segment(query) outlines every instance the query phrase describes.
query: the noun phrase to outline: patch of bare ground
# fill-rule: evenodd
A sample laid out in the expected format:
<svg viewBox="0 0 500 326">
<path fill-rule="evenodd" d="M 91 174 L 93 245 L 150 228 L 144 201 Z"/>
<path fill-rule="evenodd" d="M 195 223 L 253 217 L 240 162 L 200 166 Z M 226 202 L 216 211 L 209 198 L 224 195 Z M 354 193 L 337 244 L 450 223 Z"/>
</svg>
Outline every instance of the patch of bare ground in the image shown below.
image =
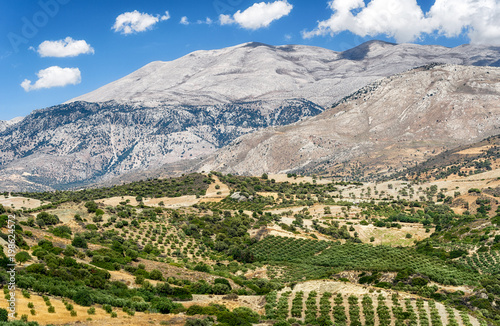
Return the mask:
<svg viewBox="0 0 500 326">
<path fill-rule="evenodd" d="M 230 195 L 230 190 L 228 186 L 220 181 L 220 180 L 216 175 L 212 175 L 212 179 L 216 180 L 208 186 L 210 187 L 206 190 L 206 195 L 202 197 L 202 198 L 201 202 L 205 201 L 204 200 L 209 198 L 214 199 L 219 199 L 221 200 L 226 197 Z"/>
<path fill-rule="evenodd" d="M 16 209 L 20 209 L 24 208 L 31 209 L 39 207 L 43 205 L 44 204 L 50 204 L 50 202 L 43 202 L 43 203 L 39 200 L 31 198 L 21 197 L 14 197 L 10 196 L 6 197 L 4 195 L 0 195 L 0 204 L 6 207 L 10 207 Z"/>
<path fill-rule="evenodd" d="M 71 303 L 77 315 L 73 317 L 66 308 L 60 297 L 49 297 L 51 305 L 55 308 L 55 313 L 49 313 L 48 308 L 42 297 L 34 293 L 30 293 L 30 298 L 24 298 L 20 291 L 16 291 L 16 310 L 18 314 L 18 319 L 23 315 L 28 315 L 28 321 L 36 321 L 42 325 L 108 325 L 112 326 L 117 325 L 143 326 L 145 324 L 158 324 L 163 321 L 166 325 L 179 326 L 184 325 L 186 318 L 184 315 L 163 314 L 136 312 L 134 316 L 130 316 L 117 307 L 112 310 L 117 313 L 117 318 L 112 318 L 111 315 L 105 312 L 100 305 L 94 305 L 96 311 L 94 315 L 89 315 L 87 311 L 89 307 L 80 306 L 70 300 L 66 300 Z M 34 304 L 35 315 L 32 315 L 28 306 L 29 301 Z M 7 300 L 0 300 L 0 308 L 7 308 Z"/>
</svg>

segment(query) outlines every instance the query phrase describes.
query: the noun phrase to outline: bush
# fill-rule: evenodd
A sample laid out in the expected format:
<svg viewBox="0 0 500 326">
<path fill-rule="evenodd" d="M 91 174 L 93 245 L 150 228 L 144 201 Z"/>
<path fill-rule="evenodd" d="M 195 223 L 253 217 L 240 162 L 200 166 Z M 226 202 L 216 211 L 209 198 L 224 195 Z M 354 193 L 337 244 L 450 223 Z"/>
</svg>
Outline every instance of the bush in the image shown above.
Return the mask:
<svg viewBox="0 0 500 326">
<path fill-rule="evenodd" d="M 88 213 L 92 213 L 96 212 L 98 208 L 97 204 L 93 201 L 90 201 L 85 203 L 85 207 L 87 208 L 88 212 Z"/>
<path fill-rule="evenodd" d="M 104 310 L 108 313 L 111 313 L 112 312 L 112 308 L 111 305 L 107 304 L 105 304 L 102 306 L 103 310 Z"/>
<path fill-rule="evenodd" d="M 8 321 L 8 311 L 6 309 L 0 308 L 0 322 L 7 321 Z"/>
<path fill-rule="evenodd" d="M 95 315 L 96 310 L 94 309 L 96 308 L 92 307 L 88 309 L 87 312 L 89 315 Z"/>
<path fill-rule="evenodd" d="M 206 273 L 210 273 L 210 267 L 208 265 L 201 263 L 197 265 L 194 268 L 195 271 L 205 272 Z"/>
<path fill-rule="evenodd" d="M 17 262 L 23 263 L 27 261 L 32 259 L 31 255 L 28 252 L 22 251 L 15 255 L 15 258 Z"/>
<path fill-rule="evenodd" d="M 164 279 L 162 274 L 160 270 L 155 269 L 151 271 L 149 275 L 150 276 L 149 278 L 153 280 L 163 281 L 162 280 Z"/>
<path fill-rule="evenodd" d="M 194 315 L 199 315 L 203 314 L 203 307 L 202 307 L 198 305 L 192 305 L 187 309 L 186 314 L 191 316 Z"/>
<path fill-rule="evenodd" d="M 75 236 L 72 242 L 72 246 L 80 248 L 87 249 L 88 248 L 87 243 L 87 242 L 84 238 L 77 235 L 78 236 Z"/>
<path fill-rule="evenodd" d="M 214 319 L 210 317 L 206 317 L 208 318 L 200 319 L 187 319 L 184 325 L 187 326 L 210 326 L 214 325 Z"/>
<path fill-rule="evenodd" d="M 89 306 L 93 304 L 94 302 L 91 296 L 86 289 L 79 289 L 72 298 L 75 303 L 82 306 Z"/>
<path fill-rule="evenodd" d="M 246 307 L 238 307 L 231 312 L 225 311 L 218 314 L 217 317 L 218 322 L 226 324 L 230 326 L 250 326 L 254 323 L 257 323 L 259 320 L 259 316 L 257 313 Z"/>
</svg>

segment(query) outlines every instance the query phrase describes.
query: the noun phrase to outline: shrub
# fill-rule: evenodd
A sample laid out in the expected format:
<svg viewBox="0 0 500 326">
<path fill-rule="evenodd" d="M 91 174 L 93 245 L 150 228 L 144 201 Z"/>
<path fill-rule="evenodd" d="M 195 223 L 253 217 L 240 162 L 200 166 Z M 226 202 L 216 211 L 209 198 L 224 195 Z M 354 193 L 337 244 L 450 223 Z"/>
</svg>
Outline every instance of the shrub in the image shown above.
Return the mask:
<svg viewBox="0 0 500 326">
<path fill-rule="evenodd" d="M 186 314 L 191 316 L 194 315 L 199 315 L 203 314 L 203 307 L 202 307 L 198 305 L 192 305 L 187 309 Z"/>
<path fill-rule="evenodd" d="M 77 316 L 77 312 L 75 310 L 71 310 L 70 313 L 70 315 L 74 317 Z"/>
<path fill-rule="evenodd" d="M 87 208 L 88 212 L 88 213 L 92 213 L 96 212 L 98 208 L 97 204 L 93 201 L 90 201 L 85 203 L 85 207 Z"/>
<path fill-rule="evenodd" d="M 49 306 L 48 311 L 50 313 L 55 313 L 55 309 L 54 306 Z"/>
<path fill-rule="evenodd" d="M 210 317 L 207 317 L 203 319 L 187 319 L 184 325 L 187 326 L 210 326 L 214 325 L 214 319 Z"/>
<path fill-rule="evenodd" d="M 17 262 L 23 263 L 33 258 L 31 256 L 28 252 L 22 251 L 15 255 L 15 258 Z"/>
<path fill-rule="evenodd" d="M 8 311 L 6 309 L 0 308 L 0 322 L 6 321 L 4 322 L 8 321 Z"/>
<path fill-rule="evenodd" d="M 107 304 L 105 304 L 102 306 L 103 310 L 104 310 L 108 313 L 111 313 L 112 312 L 112 308 L 111 305 Z"/>
<path fill-rule="evenodd" d="M 88 291 L 84 289 L 79 289 L 72 298 L 75 303 L 82 306 L 89 306 L 93 304 L 94 302 Z"/>
<path fill-rule="evenodd" d="M 80 248 L 87 249 L 88 248 L 87 243 L 87 241 L 83 238 L 78 235 L 76 236 L 75 236 L 72 242 L 72 246 Z"/>
<path fill-rule="evenodd" d="M 218 322 L 232 326 L 250 326 L 254 323 L 257 323 L 259 320 L 259 316 L 257 313 L 246 307 L 238 307 L 231 312 L 225 311 L 218 314 L 217 317 Z"/>
<path fill-rule="evenodd" d="M 95 315 L 96 310 L 94 309 L 96 308 L 92 307 L 88 309 L 87 312 L 89 315 Z"/>
<path fill-rule="evenodd" d="M 164 279 L 162 274 L 160 270 L 155 269 L 151 271 L 149 276 L 150 276 L 149 278 L 153 280 L 157 280 L 160 281 Z"/>
</svg>

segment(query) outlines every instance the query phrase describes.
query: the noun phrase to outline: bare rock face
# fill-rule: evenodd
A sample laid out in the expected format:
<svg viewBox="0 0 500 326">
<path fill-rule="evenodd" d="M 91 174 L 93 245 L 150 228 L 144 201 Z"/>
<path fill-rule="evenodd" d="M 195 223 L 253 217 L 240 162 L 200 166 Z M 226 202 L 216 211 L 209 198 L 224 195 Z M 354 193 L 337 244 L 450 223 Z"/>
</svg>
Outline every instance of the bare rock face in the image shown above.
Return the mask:
<svg viewBox="0 0 500 326">
<path fill-rule="evenodd" d="M 283 127 L 273 127 L 240 137 L 218 152 L 200 168 L 206 170 L 216 170 L 230 173 L 259 175 L 263 173 L 272 173 L 293 171 L 342 175 L 348 163 L 363 171 L 359 176 L 354 173 L 356 169 L 351 168 L 345 176 L 360 178 L 373 173 L 385 173 L 413 165 L 443 150 L 480 140 L 500 133 L 500 68 L 447 65 L 431 65 L 387 78 L 363 88 L 326 111 L 315 117 Z"/>
<path fill-rule="evenodd" d="M 110 178 L 132 171 L 153 169 L 162 165 L 179 161 L 205 157 L 241 135 L 273 125 L 284 125 L 295 122 L 304 117 L 317 115 L 322 112 L 322 108 L 308 101 L 296 99 L 276 102 L 255 101 L 209 106 L 165 106 L 149 107 L 120 104 L 112 101 L 104 103 L 75 102 L 35 111 L 20 122 L 5 129 L 0 135 L 0 183 L 5 190 L 20 189 L 34 190 L 80 186 Z"/>
</svg>

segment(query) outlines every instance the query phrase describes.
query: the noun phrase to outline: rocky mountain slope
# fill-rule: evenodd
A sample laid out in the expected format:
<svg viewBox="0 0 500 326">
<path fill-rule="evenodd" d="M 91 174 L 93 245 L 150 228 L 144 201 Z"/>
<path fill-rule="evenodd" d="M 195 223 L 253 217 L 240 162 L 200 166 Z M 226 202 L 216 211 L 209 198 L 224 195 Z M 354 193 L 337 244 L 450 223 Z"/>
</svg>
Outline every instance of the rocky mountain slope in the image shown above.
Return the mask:
<svg viewBox="0 0 500 326">
<path fill-rule="evenodd" d="M 217 152 L 214 158 L 203 165 L 202 169 L 244 174 L 258 175 L 265 172 L 269 173 L 293 171 L 339 175 L 354 178 L 366 177 L 371 173 L 385 173 L 414 165 L 444 150 L 483 139 L 492 135 L 500 134 L 500 68 L 447 65 L 431 65 L 387 78 L 361 89 L 332 108 L 313 118 L 287 126 L 266 129 L 238 138 L 228 146 Z"/>
<path fill-rule="evenodd" d="M 19 123 L 0 133 L 0 163 L 3 168 L 0 175 L 0 183 L 4 188 L 43 189 L 79 186 L 118 175 L 130 171 L 148 169 L 185 159 L 204 157 L 241 135 L 273 125 L 284 125 L 292 123 L 306 116 L 316 115 L 322 111 L 321 107 L 304 100 L 290 100 L 278 102 L 265 102 L 261 101 L 209 106 L 165 106 L 153 107 L 133 106 L 112 102 L 100 103 L 74 102 L 34 112 Z"/>
<path fill-rule="evenodd" d="M 329 106 L 345 96 L 374 81 L 419 66 L 434 62 L 469 65 L 492 66 L 500 66 L 500 48 L 465 45 L 454 48 L 408 44 L 399 45 L 378 41 L 371 41 L 344 52 L 337 52 L 317 47 L 298 45 L 272 46 L 260 43 L 247 43 L 219 50 L 197 51 L 176 60 L 168 62 L 153 62 L 123 78 L 70 101 L 104 102 L 112 100 L 125 103 L 140 102 L 148 106 L 167 104 L 208 105 L 244 101 L 304 98 L 321 106 Z"/>
<path fill-rule="evenodd" d="M 36 111 L 17 123 L 0 123 L 0 190 L 13 190 L 58 189 L 114 180 L 122 175 L 154 171 L 167 164 L 165 171 L 181 173 L 238 137 L 267 127 L 286 125 L 317 114 L 345 96 L 375 80 L 435 61 L 471 65 L 500 65 L 500 48 L 489 47 L 461 46 L 453 49 L 437 46 L 401 45 L 372 41 L 342 53 L 303 45 L 271 46 L 259 43 L 248 43 L 220 50 L 198 51 L 171 62 L 154 62 L 119 80 L 59 106 Z M 286 167 L 266 165 L 258 169 L 244 167 L 238 162 L 226 169 L 248 173 L 263 170 L 286 169 L 304 166 L 307 160 L 296 160 L 288 150 L 288 140 L 272 154 L 280 156 L 280 160 L 292 160 Z M 230 161 L 220 156 L 222 162 L 206 166 L 222 166 Z M 359 140 L 353 137 L 349 142 L 355 143 Z"/>
</svg>

